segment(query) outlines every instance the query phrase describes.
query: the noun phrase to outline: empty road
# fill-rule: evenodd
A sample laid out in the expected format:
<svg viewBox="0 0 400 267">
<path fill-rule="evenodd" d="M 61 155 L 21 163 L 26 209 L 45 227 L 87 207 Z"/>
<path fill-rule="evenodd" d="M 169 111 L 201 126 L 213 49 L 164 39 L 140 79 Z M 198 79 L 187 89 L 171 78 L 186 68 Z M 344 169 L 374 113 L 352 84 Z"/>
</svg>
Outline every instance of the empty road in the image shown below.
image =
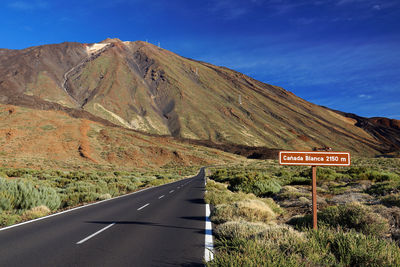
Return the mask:
<svg viewBox="0 0 400 267">
<path fill-rule="evenodd" d="M 197 176 L 162 186 L 148 189 L 118 198 L 81 208 L 33 222 L 0 231 L 0 266 L 203 266 L 205 232 L 204 175 L 202 168 Z"/>
</svg>

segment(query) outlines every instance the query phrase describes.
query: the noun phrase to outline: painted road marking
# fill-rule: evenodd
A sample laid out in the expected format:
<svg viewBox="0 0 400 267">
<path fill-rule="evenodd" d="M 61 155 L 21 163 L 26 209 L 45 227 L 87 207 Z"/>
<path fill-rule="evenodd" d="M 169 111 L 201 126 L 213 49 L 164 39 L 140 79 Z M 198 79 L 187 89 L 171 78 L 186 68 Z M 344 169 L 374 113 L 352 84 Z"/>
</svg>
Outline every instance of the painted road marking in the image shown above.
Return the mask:
<svg viewBox="0 0 400 267">
<path fill-rule="evenodd" d="M 214 259 L 214 246 L 213 241 L 212 224 L 210 218 L 211 211 L 210 209 L 210 205 L 206 203 L 205 208 L 205 246 L 204 259 L 207 263 L 208 262 Z M 207 180 L 205 175 L 205 180 L 204 178 L 205 185 L 207 184 Z"/>
<path fill-rule="evenodd" d="M 96 232 L 89 236 L 76 243 L 77 244 L 81 244 L 85 242 L 95 236 L 106 230 L 116 224 L 114 223 L 113 223 L 109 225 Z"/>
<path fill-rule="evenodd" d="M 206 214 L 205 219 L 206 217 L 205 226 L 205 251 L 204 258 L 206 262 L 213 260 L 214 256 L 214 247 L 213 243 L 212 226 L 210 219 L 210 208 L 209 204 L 206 204 Z"/>
<path fill-rule="evenodd" d="M 138 211 L 148 206 L 149 205 L 151 204 L 149 203 L 146 204 L 141 207 L 137 209 Z"/>
<path fill-rule="evenodd" d="M 161 196 L 157 198 L 160 199 L 164 197 L 166 195 L 161 195 Z"/>
<path fill-rule="evenodd" d="M 16 224 L 9 226 L 1 228 L 0 227 L 0 231 L 4 231 L 7 230 L 27 224 L 29 224 L 34 222 L 43 220 L 63 214 L 71 212 L 77 210 L 100 204 L 106 202 L 121 198 L 127 197 L 136 194 L 140 193 L 144 191 L 149 190 L 156 188 L 165 186 L 171 184 L 177 183 L 180 181 L 173 181 L 175 182 L 168 183 L 161 185 L 150 187 L 137 191 L 123 195 L 118 196 L 110 199 L 103 200 L 96 202 L 80 206 L 66 210 L 62 211 L 42 217 L 35 219 Z M 191 179 L 194 177 L 189 177 L 184 179 Z"/>
<path fill-rule="evenodd" d="M 170 192 L 169 190 L 169 193 L 173 193 L 174 191 L 175 190 L 171 190 Z"/>
</svg>

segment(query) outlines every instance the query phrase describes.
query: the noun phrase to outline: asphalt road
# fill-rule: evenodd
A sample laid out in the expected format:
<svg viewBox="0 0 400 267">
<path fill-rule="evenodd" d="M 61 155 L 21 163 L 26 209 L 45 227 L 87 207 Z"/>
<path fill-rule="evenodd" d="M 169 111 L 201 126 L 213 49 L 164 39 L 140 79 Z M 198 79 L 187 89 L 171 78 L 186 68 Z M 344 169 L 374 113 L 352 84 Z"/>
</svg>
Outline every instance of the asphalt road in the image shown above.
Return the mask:
<svg viewBox="0 0 400 267">
<path fill-rule="evenodd" d="M 204 171 L 202 168 L 197 176 L 162 186 L 141 191 L 136 193 L 67 212 L 59 215 L 0 231 L 0 266 L 150 266 L 203 266 L 205 228 L 205 206 L 203 198 L 205 190 L 204 183 Z"/>
</svg>

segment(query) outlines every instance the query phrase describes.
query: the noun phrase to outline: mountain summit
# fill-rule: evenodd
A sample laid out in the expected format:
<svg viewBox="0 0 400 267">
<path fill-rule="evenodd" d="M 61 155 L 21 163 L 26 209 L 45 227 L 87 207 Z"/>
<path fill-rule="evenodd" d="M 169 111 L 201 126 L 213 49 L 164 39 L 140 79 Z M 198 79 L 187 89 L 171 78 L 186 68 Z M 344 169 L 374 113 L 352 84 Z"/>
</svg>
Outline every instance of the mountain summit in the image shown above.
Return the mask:
<svg viewBox="0 0 400 267">
<path fill-rule="evenodd" d="M 209 140 L 216 143 L 229 143 L 287 149 L 310 149 L 314 147 L 331 147 L 335 150 L 349 150 L 356 153 L 372 155 L 400 149 L 400 129 L 392 126 L 399 123 L 385 124 L 380 120 L 369 120 L 352 114 L 342 113 L 310 103 L 279 87 L 260 82 L 236 71 L 183 57 L 144 41 L 124 42 L 118 39 L 107 39 L 99 43 L 86 44 L 76 43 L 66 43 L 33 47 L 21 50 L 0 49 L 0 103 L 23 105 L 43 109 L 63 109 L 80 116 L 84 116 L 143 132 L 159 135 L 169 135 L 179 138 L 202 140 Z M 386 129 L 387 136 L 379 129 Z"/>
</svg>

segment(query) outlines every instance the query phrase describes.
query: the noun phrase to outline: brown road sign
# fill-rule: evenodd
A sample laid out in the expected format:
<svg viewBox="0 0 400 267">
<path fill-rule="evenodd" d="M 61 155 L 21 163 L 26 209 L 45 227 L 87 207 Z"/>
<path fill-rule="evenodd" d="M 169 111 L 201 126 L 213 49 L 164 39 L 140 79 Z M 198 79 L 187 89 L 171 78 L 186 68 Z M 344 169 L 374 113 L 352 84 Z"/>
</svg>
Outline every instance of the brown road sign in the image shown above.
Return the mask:
<svg viewBox="0 0 400 267">
<path fill-rule="evenodd" d="M 280 151 L 279 156 L 279 163 L 282 165 L 305 165 L 312 166 L 312 203 L 313 225 L 313 229 L 317 229 L 317 187 L 316 183 L 317 175 L 317 166 L 350 166 L 351 162 L 349 152 L 334 152 L 312 151 Z"/>
<path fill-rule="evenodd" d="M 350 152 L 334 152 L 328 151 L 330 152 L 318 151 L 279 151 L 279 164 L 284 165 L 296 165 L 319 166 L 350 166 L 351 162 L 350 157 Z"/>
</svg>

